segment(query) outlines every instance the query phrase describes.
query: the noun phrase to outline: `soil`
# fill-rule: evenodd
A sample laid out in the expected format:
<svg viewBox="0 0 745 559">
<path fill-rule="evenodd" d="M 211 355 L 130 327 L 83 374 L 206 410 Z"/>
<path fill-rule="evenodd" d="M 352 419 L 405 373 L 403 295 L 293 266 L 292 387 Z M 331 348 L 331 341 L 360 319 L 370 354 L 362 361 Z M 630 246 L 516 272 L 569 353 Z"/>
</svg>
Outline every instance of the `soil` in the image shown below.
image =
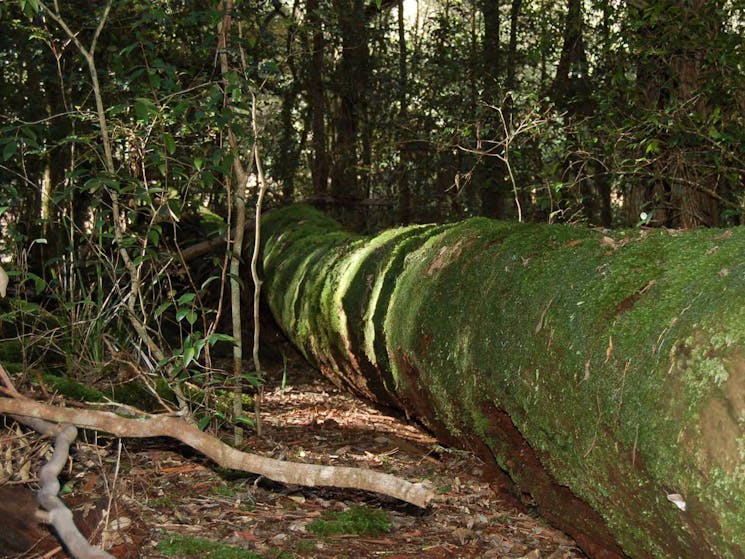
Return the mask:
<svg viewBox="0 0 745 559">
<path fill-rule="evenodd" d="M 267 559 L 314 558 L 408 558 L 470 558 L 579 559 L 585 557 L 570 538 L 547 525 L 509 495 L 476 457 L 466 452 L 445 448 L 419 427 L 339 391 L 299 361 L 289 367 L 284 387 L 278 370 L 267 382 L 262 410 L 263 437 L 247 433 L 243 449 L 278 458 L 324 464 L 362 467 L 384 471 L 412 481 L 428 480 L 438 493 L 427 511 L 378 495 L 346 490 L 279 485 L 248 473 L 222 470 L 187 447 L 166 439 L 126 440 L 89 436 L 77 444 L 64 479 L 63 498 L 75 513 L 83 532 L 117 558 L 212 557 L 211 553 L 199 552 L 166 555 L 162 543 L 179 535 L 202 537 L 247 550 L 243 556 Z M 46 528 L 19 519 L 33 507 L 27 495 L 37 488 L 34 475 L 44 460 L 50 444 L 8 422 L 0 435 L 0 451 L 6 495 L 0 495 L 0 511 L 0 530 L 7 540 L 0 539 L 0 557 L 62 559 L 68 557 Z M 307 527 L 329 511 L 344 511 L 356 505 L 386 511 L 392 528 L 380 536 L 346 534 L 319 537 Z M 13 537 L 34 542 L 32 551 L 24 553 L 9 551 Z"/>
</svg>

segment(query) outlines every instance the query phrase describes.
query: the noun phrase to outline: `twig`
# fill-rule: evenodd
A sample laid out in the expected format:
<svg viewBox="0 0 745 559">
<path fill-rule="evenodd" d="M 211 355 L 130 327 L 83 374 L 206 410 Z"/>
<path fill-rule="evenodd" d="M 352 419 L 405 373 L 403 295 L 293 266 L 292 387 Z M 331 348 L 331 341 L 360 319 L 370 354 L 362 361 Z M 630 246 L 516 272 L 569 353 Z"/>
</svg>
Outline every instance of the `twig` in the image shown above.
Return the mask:
<svg viewBox="0 0 745 559">
<path fill-rule="evenodd" d="M 508 171 L 519 222 L 523 221 L 522 209 L 519 197 L 519 191 L 510 160 L 510 147 L 517 137 L 539 127 L 546 122 L 546 118 L 533 118 L 536 111 L 532 111 L 514 128 L 511 117 L 509 123 L 505 116 L 503 107 L 485 105 L 498 113 L 504 136 L 502 140 L 484 141 L 479 137 L 476 149 L 469 148 L 459 145 L 455 146 L 461 151 L 482 156 L 495 157 L 505 164 Z M 487 150 L 482 148 L 483 143 L 492 144 Z M 499 153 L 499 148 L 503 150 Z"/>
<path fill-rule="evenodd" d="M 256 374 L 260 376 L 262 371 L 259 354 L 260 321 L 259 308 L 262 281 L 258 273 L 258 262 L 260 254 L 261 232 L 261 220 L 263 200 L 267 189 L 267 185 L 259 152 L 257 116 L 256 111 L 256 96 L 252 90 L 252 127 L 254 135 L 254 156 L 258 179 L 258 194 L 255 207 L 255 221 L 254 244 L 251 262 L 251 274 L 254 285 L 253 312 L 253 324 L 254 328 L 252 356 Z M 260 382 L 254 400 L 255 419 L 257 434 L 261 436 L 262 429 L 260 413 L 263 394 L 263 387 Z"/>
<path fill-rule="evenodd" d="M 232 242 L 230 260 L 231 315 L 233 341 L 233 374 L 234 378 L 233 395 L 233 414 L 236 421 L 234 429 L 234 443 L 239 446 L 243 440 L 243 430 L 238 420 L 243 414 L 242 366 L 243 356 L 241 299 L 240 269 L 246 220 L 246 207 L 245 200 L 250 172 L 246 171 L 238 155 L 238 142 L 232 130 L 228 126 L 227 135 L 230 146 L 234 152 L 233 169 L 237 185 L 235 194 L 231 196 L 230 185 L 232 181 L 230 176 L 225 177 L 228 188 L 228 200 L 235 212 L 235 236 Z M 232 24 L 233 0 L 220 0 L 219 7 L 224 14 L 218 28 L 218 42 L 216 55 L 219 59 L 224 85 L 224 106 L 236 110 L 232 105 L 228 76 L 230 69 L 227 51 L 230 28 Z M 258 423 L 256 428 L 259 433 L 261 428 Z M 254 136 L 253 140 L 254 144 L 259 140 Z"/>
<path fill-rule="evenodd" d="M 9 376 L 4 367 L 0 363 L 0 379 L 5 386 L 6 390 L 11 396 L 16 397 L 22 397 L 22 395 L 18 392 Z"/>
<path fill-rule="evenodd" d="M 119 438 L 118 443 L 117 456 L 112 483 L 109 484 L 108 480 L 104 474 L 104 480 L 108 497 L 105 519 L 105 526 L 102 535 L 102 544 L 105 544 L 105 540 L 111 520 L 111 512 L 115 494 L 116 485 L 118 478 L 121 464 L 122 442 Z M 98 454 L 99 465 L 102 467 L 102 471 L 105 472 L 101 461 L 100 454 Z"/>
</svg>

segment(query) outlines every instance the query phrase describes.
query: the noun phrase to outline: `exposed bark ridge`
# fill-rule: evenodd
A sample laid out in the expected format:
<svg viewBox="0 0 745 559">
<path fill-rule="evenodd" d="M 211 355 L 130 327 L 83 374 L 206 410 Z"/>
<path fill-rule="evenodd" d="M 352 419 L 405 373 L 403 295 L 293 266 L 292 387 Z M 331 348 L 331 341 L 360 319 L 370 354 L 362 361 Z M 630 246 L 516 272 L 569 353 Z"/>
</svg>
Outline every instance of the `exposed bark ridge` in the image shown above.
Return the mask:
<svg viewBox="0 0 745 559">
<path fill-rule="evenodd" d="M 638 229 L 608 235 L 581 227 L 507 223 L 478 218 L 448 225 L 404 227 L 365 239 L 344 231 L 337 223 L 306 205 L 274 211 L 265 218 L 264 266 L 269 303 L 278 322 L 303 353 L 337 384 L 401 410 L 425 423 L 446 441 L 475 449 L 486 460 L 508 472 L 521 492 L 530 493 L 541 513 L 571 534 L 590 555 L 672 558 L 745 556 L 745 460 L 741 451 L 745 428 L 742 418 L 745 385 L 745 230 L 653 231 Z"/>
</svg>

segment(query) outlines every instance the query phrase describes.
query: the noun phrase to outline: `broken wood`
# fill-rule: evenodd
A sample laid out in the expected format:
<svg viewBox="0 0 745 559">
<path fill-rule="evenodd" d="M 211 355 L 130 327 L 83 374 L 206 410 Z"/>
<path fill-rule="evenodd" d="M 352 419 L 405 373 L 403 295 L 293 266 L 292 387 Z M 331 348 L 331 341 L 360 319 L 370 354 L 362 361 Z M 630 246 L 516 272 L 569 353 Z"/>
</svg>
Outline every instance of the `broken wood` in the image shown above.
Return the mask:
<svg viewBox="0 0 745 559">
<path fill-rule="evenodd" d="M 240 451 L 201 431 L 176 416 L 156 415 L 146 415 L 136 418 L 124 418 L 113 413 L 54 406 L 24 399 L 0 397 L 0 414 L 33 418 L 64 424 L 71 424 L 83 428 L 107 432 L 118 437 L 146 438 L 163 436 L 178 440 L 203 454 L 222 467 L 261 475 L 273 481 L 304 486 L 322 486 L 363 490 L 386 495 L 425 508 L 434 496 L 434 492 L 422 483 L 412 483 L 392 475 L 372 470 L 289 462 Z"/>
</svg>

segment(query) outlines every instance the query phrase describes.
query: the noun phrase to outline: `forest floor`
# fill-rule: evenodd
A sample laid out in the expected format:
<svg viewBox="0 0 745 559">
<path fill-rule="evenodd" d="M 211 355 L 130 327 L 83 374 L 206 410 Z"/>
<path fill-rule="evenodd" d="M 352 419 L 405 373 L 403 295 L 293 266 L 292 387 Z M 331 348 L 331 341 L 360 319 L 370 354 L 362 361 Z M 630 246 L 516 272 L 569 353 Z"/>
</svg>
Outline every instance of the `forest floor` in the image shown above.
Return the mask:
<svg viewBox="0 0 745 559">
<path fill-rule="evenodd" d="M 427 511 L 379 495 L 338 489 L 285 486 L 245 473 L 223 470 L 190 449 L 168 439 L 125 440 L 105 438 L 77 445 L 62 494 L 94 542 L 101 543 L 117 558 L 184 558 L 245 559 L 340 558 L 358 559 L 471 558 L 577 559 L 584 557 L 571 539 L 534 517 L 489 478 L 482 463 L 470 453 L 444 448 L 423 430 L 336 389 L 306 365 L 290 366 L 284 388 L 280 385 L 281 373 L 267 384 L 262 414 L 265 433 L 262 438 L 246 435 L 245 450 L 283 459 L 334 465 L 363 467 L 387 472 L 412 481 L 428 480 L 437 495 Z M 0 557 L 62 559 L 67 556 L 50 537 L 28 554 L 0 553 Z M 0 449 L 13 437 L 9 448 L 19 448 L 20 432 L 4 431 L 0 438 Z M 39 441 L 27 445 L 41 455 Z M 330 534 L 334 528 L 344 533 Z"/>
</svg>

